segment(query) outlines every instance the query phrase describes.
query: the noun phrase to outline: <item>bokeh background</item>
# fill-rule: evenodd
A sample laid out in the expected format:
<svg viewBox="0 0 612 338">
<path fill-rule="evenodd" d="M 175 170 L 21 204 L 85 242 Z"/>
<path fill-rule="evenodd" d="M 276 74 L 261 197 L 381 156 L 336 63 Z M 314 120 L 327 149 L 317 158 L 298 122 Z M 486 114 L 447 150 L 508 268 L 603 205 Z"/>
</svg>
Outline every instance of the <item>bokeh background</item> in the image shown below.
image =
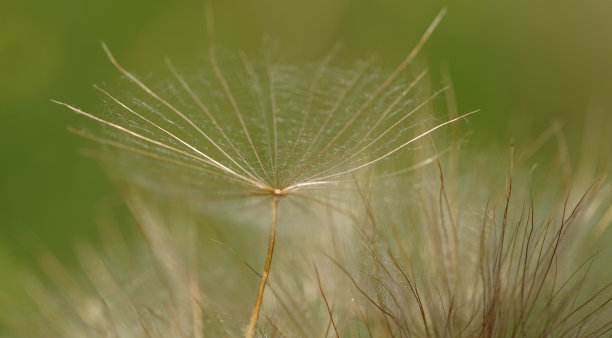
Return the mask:
<svg viewBox="0 0 612 338">
<path fill-rule="evenodd" d="M 448 69 L 454 84 L 459 113 L 481 108 L 481 113 L 470 119 L 471 143 L 485 148 L 490 144 L 505 144 L 513 137 L 535 138 L 556 119 L 563 124 L 571 154 L 576 154 L 588 113 L 596 110 L 609 116 L 612 109 L 612 2 L 605 0 L 492 1 L 486 0 L 447 1 L 369 0 L 226 0 L 212 2 L 218 43 L 247 51 L 259 49 L 264 35 L 278 38 L 285 47 L 300 47 L 307 56 L 318 57 L 339 40 L 356 56 L 377 55 L 380 61 L 392 65 L 406 56 L 424 30 L 442 7 L 448 7 L 448 14 L 425 48 L 421 61 L 436 69 Z M 35 263 L 33 252 L 46 249 L 69 261 L 75 239 L 94 237 L 96 221 L 121 205 L 121 198 L 95 162 L 79 154 L 80 140 L 65 129 L 79 123 L 72 112 L 49 102 L 52 97 L 90 110 L 99 105 L 99 97 L 90 84 L 116 81 L 119 75 L 106 58 L 100 46 L 100 40 L 106 41 L 115 55 L 124 65 L 142 75 L 163 68 L 163 57 L 169 55 L 178 63 L 203 53 L 208 45 L 203 1 L 164 1 L 2 0 L 0 4 L 0 215 L 0 289 L 6 293 L 18 293 L 19 275 Z"/>
</svg>

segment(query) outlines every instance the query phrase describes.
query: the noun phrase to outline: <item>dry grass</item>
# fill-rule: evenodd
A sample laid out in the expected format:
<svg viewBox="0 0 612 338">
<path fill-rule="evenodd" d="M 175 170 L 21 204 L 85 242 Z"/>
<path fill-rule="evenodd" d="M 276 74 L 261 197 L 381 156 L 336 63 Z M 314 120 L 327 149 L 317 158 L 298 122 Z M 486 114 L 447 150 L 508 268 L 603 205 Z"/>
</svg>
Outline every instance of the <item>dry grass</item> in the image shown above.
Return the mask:
<svg viewBox="0 0 612 338">
<path fill-rule="evenodd" d="M 372 60 L 348 62 L 338 56 L 338 47 L 318 63 L 293 66 L 283 62 L 268 47 L 258 59 L 212 47 L 203 68 L 196 72 L 179 71 L 168 58 L 166 62 L 171 79 L 153 87 L 121 66 L 104 45 L 111 62 L 129 82 L 121 92 L 95 87 L 107 99 L 104 111 L 94 115 L 67 103 L 57 102 L 94 123 L 72 131 L 104 147 L 91 154 L 102 162 L 123 192 L 141 235 L 131 244 L 105 225 L 101 229 L 106 247 L 78 246 L 81 269 L 73 274 L 49 254 L 40 262 L 50 284 L 31 279 L 27 288 L 38 310 L 9 321 L 22 336 L 108 336 L 131 337 L 273 336 L 508 337 L 520 336 L 593 337 L 610 335 L 610 287 L 595 255 L 580 259 L 581 238 L 609 226 L 610 181 L 590 175 L 591 185 L 578 195 L 565 191 L 553 199 L 546 196 L 555 191 L 554 174 L 536 190 L 531 187 L 531 156 L 550 137 L 561 133 L 556 126 L 514 163 L 513 145 L 508 161 L 488 152 L 483 165 L 476 155 L 464 153 L 455 137 L 449 142 L 434 132 L 471 114 L 455 115 L 440 123 L 432 117 L 433 101 L 448 90 L 448 85 L 430 94 L 424 73 L 411 65 L 445 12 L 441 12 L 402 63 L 391 72 L 373 68 Z M 565 150 L 560 146 L 561 182 L 572 181 Z M 499 194 L 500 179 L 499 170 L 507 171 L 505 189 Z M 252 264 L 266 252 L 262 270 Z"/>
</svg>

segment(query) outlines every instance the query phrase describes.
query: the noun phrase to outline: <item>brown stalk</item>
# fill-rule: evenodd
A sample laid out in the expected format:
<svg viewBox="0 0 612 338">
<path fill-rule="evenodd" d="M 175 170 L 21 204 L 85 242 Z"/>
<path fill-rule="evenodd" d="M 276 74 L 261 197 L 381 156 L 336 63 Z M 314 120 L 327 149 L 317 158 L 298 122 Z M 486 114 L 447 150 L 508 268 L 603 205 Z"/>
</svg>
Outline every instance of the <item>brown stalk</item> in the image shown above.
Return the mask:
<svg viewBox="0 0 612 338">
<path fill-rule="evenodd" d="M 275 241 L 278 209 L 279 197 L 274 196 L 272 202 L 272 223 L 269 235 L 268 248 L 263 272 L 261 278 L 260 284 L 255 301 L 250 318 L 249 324 L 247 330 L 246 337 L 250 338 L 254 337 L 262 301 L 271 265 L 273 254 Z"/>
</svg>

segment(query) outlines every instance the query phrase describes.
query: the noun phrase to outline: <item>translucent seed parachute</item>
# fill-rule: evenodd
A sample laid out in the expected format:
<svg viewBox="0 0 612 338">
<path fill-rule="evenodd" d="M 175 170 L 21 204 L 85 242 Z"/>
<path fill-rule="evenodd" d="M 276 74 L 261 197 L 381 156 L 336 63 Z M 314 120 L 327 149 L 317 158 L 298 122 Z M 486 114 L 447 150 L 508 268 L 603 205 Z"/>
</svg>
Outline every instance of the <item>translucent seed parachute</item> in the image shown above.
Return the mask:
<svg viewBox="0 0 612 338">
<path fill-rule="evenodd" d="M 167 58 L 166 63 L 175 80 L 169 89 L 180 87 L 190 100 L 186 102 L 176 97 L 162 97 L 158 90 L 146 84 L 118 63 L 107 46 L 103 47 L 111 62 L 130 82 L 146 94 L 146 99 L 122 99 L 97 86 L 95 88 L 109 98 L 115 117 L 102 118 L 65 103 L 54 101 L 115 131 L 101 137 L 82 131 L 77 133 L 101 143 L 157 161 L 161 160 L 179 167 L 205 174 L 187 178 L 207 184 L 213 176 L 245 188 L 244 193 L 272 196 L 272 224 L 264 271 L 247 331 L 247 338 L 254 335 L 274 248 L 279 198 L 314 186 L 335 184 L 344 176 L 384 161 L 430 133 L 469 114 L 445 122 L 424 131 L 417 131 L 414 115 L 445 89 L 421 101 L 415 100 L 416 95 L 409 95 L 423 77 L 423 73 L 412 79 L 404 74 L 445 14 L 444 10 L 437 16 L 409 55 L 389 74 L 367 72 L 370 62 L 358 62 L 356 66 L 344 67 L 333 65 L 335 50 L 317 65 L 297 69 L 277 63 L 266 49 L 261 60 L 251 60 L 243 53 L 223 56 L 224 65 L 220 63 L 216 46 L 209 48 L 207 68 L 202 73 L 204 78 L 194 79 L 181 74 Z"/>
<path fill-rule="evenodd" d="M 451 88 L 447 83 L 430 90 L 426 71 L 413 63 L 444 15 L 442 9 L 405 59 L 394 70 L 381 69 L 373 59 L 356 60 L 346 57 L 338 45 L 319 61 L 307 63 L 287 60 L 268 44 L 260 54 L 249 55 L 212 45 L 197 68 L 180 68 L 166 57 L 163 80 L 135 75 L 120 63 L 103 43 L 104 52 L 126 81 L 117 88 L 93 86 L 105 99 L 103 108 L 94 112 L 54 100 L 87 119 L 71 131 L 102 146 L 91 153 L 106 167 L 123 193 L 144 240 L 122 256 L 109 247 L 104 255 L 87 246 L 79 248 L 79 259 L 85 273 L 84 283 L 71 280 L 69 272 L 51 258 L 44 261 L 47 274 L 68 302 L 60 302 L 67 316 L 59 319 L 44 286 L 36 284 L 30 288 L 46 324 L 60 336 L 237 336 L 382 336 L 423 337 L 604 336 L 612 330 L 612 322 L 604 317 L 610 310 L 610 284 L 584 291 L 594 257 L 576 263 L 567 259 L 566 251 L 577 246 L 571 235 L 583 225 L 602 222 L 595 211 L 583 216 L 586 206 L 606 205 L 608 181 L 598 180 L 574 204 L 562 199 L 546 205 L 544 218 L 536 215 L 536 197 L 525 198 L 525 205 L 515 205 L 517 172 L 512 154 L 506 189 L 498 196 L 483 195 L 476 190 L 490 184 L 482 178 L 491 166 L 489 162 L 504 163 L 496 153 L 478 166 L 476 157 L 467 159 L 471 167 L 467 180 L 447 180 L 443 155 L 449 152 L 458 160 L 458 144 L 438 152 L 436 135 L 448 124 L 458 123 L 473 112 L 438 120 L 432 104 Z M 233 235 L 256 247 L 267 248 L 262 270 L 255 267 L 226 241 L 233 241 L 224 228 L 240 223 Z M 254 242 L 260 225 L 269 228 L 267 246 Z M 213 225 L 217 219 L 198 220 L 198 216 L 212 214 L 224 220 L 221 230 Z M 245 199 L 265 210 L 249 207 Z M 246 270 L 248 278 L 235 277 Z"/>
</svg>

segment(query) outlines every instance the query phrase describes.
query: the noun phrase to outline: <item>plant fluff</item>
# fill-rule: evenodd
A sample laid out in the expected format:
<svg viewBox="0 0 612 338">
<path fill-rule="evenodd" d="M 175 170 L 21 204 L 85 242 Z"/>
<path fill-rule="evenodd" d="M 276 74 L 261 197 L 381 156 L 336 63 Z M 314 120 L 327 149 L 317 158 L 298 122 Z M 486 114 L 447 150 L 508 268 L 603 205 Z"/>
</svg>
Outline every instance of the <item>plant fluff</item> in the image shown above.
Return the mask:
<svg viewBox="0 0 612 338">
<path fill-rule="evenodd" d="M 211 47 L 198 70 L 180 70 L 167 58 L 168 81 L 143 80 L 122 67 L 104 44 L 107 56 L 128 82 L 120 92 L 95 86 L 106 99 L 104 111 L 96 114 L 59 102 L 94 123 L 72 131 L 103 146 L 94 156 L 100 159 L 121 188 L 140 231 L 141 239 L 129 244 L 108 226 L 103 226 L 104 251 L 83 244 L 78 247 L 81 274 L 71 273 L 50 255 L 41 264 L 57 291 L 33 280 L 28 288 L 38 308 L 36 325 L 26 325 L 18 318 L 10 321 L 21 334 L 53 336 L 186 337 L 223 336 L 334 337 L 585 337 L 609 336 L 612 326 L 610 319 L 610 285 L 605 274 L 593 274 L 597 256 L 583 256 L 578 238 L 587 238 L 610 213 L 610 181 L 592 176 L 592 184 L 578 195 L 564 191 L 553 199 L 530 188 L 529 159 L 515 161 L 514 146 L 506 156 L 488 155 L 483 166 L 475 155 L 465 160 L 457 139 L 446 143 L 437 130 L 456 123 L 471 113 L 438 121 L 432 112 L 435 100 L 449 89 L 445 86 L 429 91 L 426 73 L 412 64 L 445 12 L 441 12 L 399 67 L 389 71 L 377 68 L 373 60 L 347 62 L 337 47 L 316 63 L 290 65 L 269 48 L 255 57 Z M 261 236 L 263 223 L 268 225 L 267 240 Z M 509 165 L 490 168 L 492 161 Z M 501 168 L 507 180 L 499 180 Z M 467 174 L 458 171 L 468 165 Z"/>
</svg>

